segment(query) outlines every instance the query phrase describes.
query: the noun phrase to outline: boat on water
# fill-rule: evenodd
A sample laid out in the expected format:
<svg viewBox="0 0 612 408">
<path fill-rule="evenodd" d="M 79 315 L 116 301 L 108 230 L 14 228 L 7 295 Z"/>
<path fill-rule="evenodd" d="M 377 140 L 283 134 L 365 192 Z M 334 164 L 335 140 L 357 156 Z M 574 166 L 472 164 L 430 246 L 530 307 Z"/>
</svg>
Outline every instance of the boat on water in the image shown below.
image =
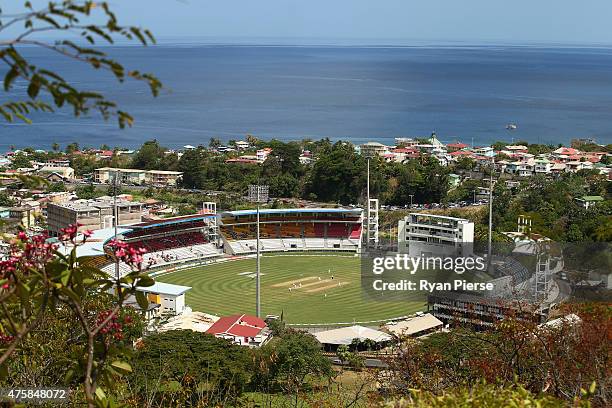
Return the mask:
<svg viewBox="0 0 612 408">
<path fill-rule="evenodd" d="M 510 123 L 506 125 L 506 129 L 509 130 L 515 130 L 517 129 L 517 125 L 514 123 Z"/>
</svg>

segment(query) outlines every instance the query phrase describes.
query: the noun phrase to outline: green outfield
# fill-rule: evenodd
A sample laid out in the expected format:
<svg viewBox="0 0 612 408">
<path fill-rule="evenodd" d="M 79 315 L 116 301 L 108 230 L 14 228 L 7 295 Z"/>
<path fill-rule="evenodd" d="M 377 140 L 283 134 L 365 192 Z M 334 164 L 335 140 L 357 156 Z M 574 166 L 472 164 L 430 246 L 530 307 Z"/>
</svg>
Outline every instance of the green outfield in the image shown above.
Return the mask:
<svg viewBox="0 0 612 408">
<path fill-rule="evenodd" d="M 266 255 L 261 258 L 261 302 L 263 315 L 284 315 L 285 321 L 292 323 L 322 323 L 378 320 L 408 315 L 426 308 L 426 294 L 422 292 L 405 292 L 405 300 L 397 301 L 372 300 L 367 299 L 362 295 L 359 258 L 354 256 L 330 255 Z M 186 295 L 186 302 L 193 310 L 220 315 L 255 312 L 255 259 L 243 259 L 229 261 L 163 274 L 156 277 L 157 281 L 193 287 Z"/>
</svg>

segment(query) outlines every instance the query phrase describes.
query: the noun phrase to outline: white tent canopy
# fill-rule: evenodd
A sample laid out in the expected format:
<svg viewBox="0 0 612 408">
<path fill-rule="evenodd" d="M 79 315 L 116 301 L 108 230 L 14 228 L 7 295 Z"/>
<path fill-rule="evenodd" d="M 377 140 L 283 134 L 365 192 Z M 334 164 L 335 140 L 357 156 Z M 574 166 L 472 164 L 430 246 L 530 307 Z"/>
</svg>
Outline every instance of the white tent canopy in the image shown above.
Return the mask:
<svg viewBox="0 0 612 408">
<path fill-rule="evenodd" d="M 341 345 L 350 345 L 354 339 L 359 339 L 360 341 L 369 340 L 379 343 L 389 341 L 393 338 L 386 333 L 380 331 L 357 325 L 346 327 L 324 331 L 316 333 L 314 335 L 320 343 L 324 344 Z"/>
<path fill-rule="evenodd" d="M 414 317 L 409 319 L 389 324 L 384 328 L 396 336 L 409 336 L 433 329 L 441 328 L 444 323 L 431 314 L 428 313 L 423 315 Z"/>
</svg>

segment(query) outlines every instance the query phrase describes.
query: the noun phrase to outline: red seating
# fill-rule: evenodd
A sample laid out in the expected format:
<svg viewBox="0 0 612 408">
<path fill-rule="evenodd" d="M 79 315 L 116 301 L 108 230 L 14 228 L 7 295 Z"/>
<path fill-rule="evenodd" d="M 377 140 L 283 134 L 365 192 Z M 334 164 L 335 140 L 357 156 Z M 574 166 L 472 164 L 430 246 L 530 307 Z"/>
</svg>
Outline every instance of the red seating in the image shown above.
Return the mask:
<svg viewBox="0 0 612 408">
<path fill-rule="evenodd" d="M 150 239 L 146 239 L 131 244 L 133 245 L 142 246 L 150 252 L 156 252 L 174 248 L 191 246 L 201 244 L 207 243 L 206 237 L 199 232 L 189 232 L 165 237 L 161 237 Z"/>
<path fill-rule="evenodd" d="M 350 234 L 349 237 L 351 239 L 360 239 L 361 235 L 361 231 L 362 229 L 360 225 L 353 225 L 351 228 Z"/>
<path fill-rule="evenodd" d="M 332 223 L 328 225 L 327 230 L 327 237 L 340 238 L 345 238 L 349 235 L 347 226 L 346 224 Z"/>
<path fill-rule="evenodd" d="M 175 224 L 155 227 L 135 229 L 134 231 L 129 232 L 125 233 L 126 239 L 159 234 L 171 232 L 178 232 L 184 230 L 195 228 L 201 228 L 205 226 L 204 220 L 199 220 L 197 221 L 187 222 L 183 222 L 179 224 Z"/>
</svg>

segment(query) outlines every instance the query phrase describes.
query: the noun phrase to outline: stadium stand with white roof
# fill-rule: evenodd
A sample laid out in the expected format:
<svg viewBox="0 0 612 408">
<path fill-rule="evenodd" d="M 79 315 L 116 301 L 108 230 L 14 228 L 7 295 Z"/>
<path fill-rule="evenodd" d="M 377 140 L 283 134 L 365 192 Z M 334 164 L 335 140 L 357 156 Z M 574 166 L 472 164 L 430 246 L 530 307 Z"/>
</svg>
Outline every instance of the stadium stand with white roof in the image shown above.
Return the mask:
<svg viewBox="0 0 612 408">
<path fill-rule="evenodd" d="M 361 248 L 362 226 L 363 218 L 361 209 L 323 208 L 299 208 L 297 209 L 266 209 L 260 210 L 260 251 L 265 252 L 315 251 L 347 251 L 356 252 Z M 225 252 L 232 255 L 239 255 L 255 253 L 257 248 L 256 239 L 256 226 L 257 212 L 254 210 L 227 211 L 220 214 L 220 229 Z"/>
<path fill-rule="evenodd" d="M 219 214 L 200 214 L 149 221 L 127 226 L 123 226 L 118 229 L 118 239 L 128 244 L 147 249 L 147 253 L 143 257 L 143 267 L 153 269 L 161 269 L 179 264 L 188 264 L 224 256 L 247 255 L 255 253 L 257 248 L 256 231 L 256 210 L 243 210 L 226 212 Z M 349 209 L 303 208 L 301 209 L 265 209 L 260 211 L 260 248 L 262 252 L 314 251 L 342 251 L 358 252 L 361 246 L 362 224 L 363 218 L 361 209 Z M 78 248 L 77 256 L 87 256 L 89 265 L 95 266 L 108 273 L 114 275 L 117 268 L 106 245 L 114 238 L 114 227 L 96 231 L 85 245 Z M 127 264 L 119 263 L 119 271 L 122 276 L 132 271 Z"/>
</svg>

